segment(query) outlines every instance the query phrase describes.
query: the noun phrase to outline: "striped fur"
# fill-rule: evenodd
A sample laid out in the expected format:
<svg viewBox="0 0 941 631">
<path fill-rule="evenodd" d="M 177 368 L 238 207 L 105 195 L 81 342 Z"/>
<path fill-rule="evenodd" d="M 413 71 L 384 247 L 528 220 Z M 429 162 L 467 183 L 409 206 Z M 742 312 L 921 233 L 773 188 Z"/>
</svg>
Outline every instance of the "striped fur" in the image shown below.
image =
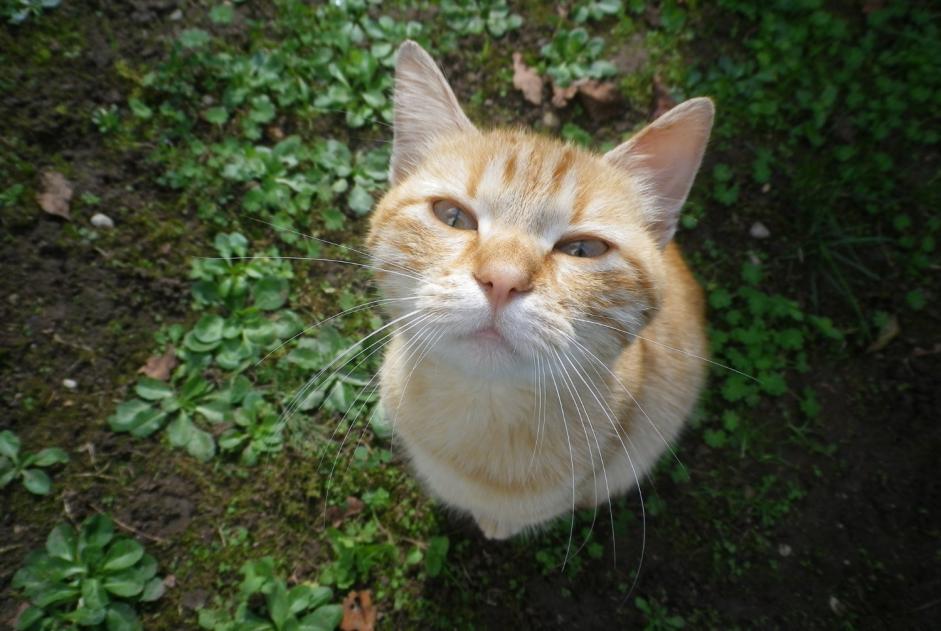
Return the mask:
<svg viewBox="0 0 941 631">
<path fill-rule="evenodd" d="M 594 506 L 635 487 L 678 433 L 703 384 L 705 347 L 702 294 L 677 250 L 657 228 L 657 182 L 659 176 L 635 160 L 635 173 L 623 166 L 632 156 L 604 159 L 583 149 L 521 130 L 480 131 L 461 122 L 422 136 L 416 128 L 402 130 L 410 145 L 395 147 L 394 186 L 376 206 L 367 243 L 378 267 L 377 276 L 392 317 L 404 317 L 391 340 L 381 371 L 381 402 L 417 473 L 430 491 L 448 505 L 471 514 L 489 538 L 504 538 L 582 506 Z M 525 290 L 494 312 L 474 275 L 489 266 L 507 266 L 526 279 Z M 456 230 L 438 220 L 431 205 L 442 198 L 455 201 L 475 215 L 478 230 Z M 554 250 L 557 243 L 584 237 L 603 239 L 611 248 L 597 258 L 576 258 Z M 396 110 L 408 107 L 423 93 L 413 74 L 397 74 Z M 435 116 L 434 107 L 456 107 L 456 99 L 441 95 L 442 75 L 424 77 L 436 94 L 423 116 Z M 429 58 L 420 64 L 409 58 L 427 54 L 408 43 L 399 54 L 412 67 L 428 67 Z M 656 132 L 644 142 L 644 151 L 657 150 Z M 492 326 L 501 339 L 478 334 Z M 441 117 L 462 120 L 451 111 Z"/>
</svg>

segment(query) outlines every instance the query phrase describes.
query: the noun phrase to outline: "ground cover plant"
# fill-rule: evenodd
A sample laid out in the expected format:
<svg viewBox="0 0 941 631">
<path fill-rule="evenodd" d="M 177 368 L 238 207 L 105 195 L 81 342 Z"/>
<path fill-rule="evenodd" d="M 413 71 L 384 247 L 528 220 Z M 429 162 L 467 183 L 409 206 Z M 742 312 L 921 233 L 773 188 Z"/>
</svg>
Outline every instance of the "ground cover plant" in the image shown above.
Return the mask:
<svg viewBox="0 0 941 631">
<path fill-rule="evenodd" d="M 938 609 L 938 403 L 937 216 L 941 38 L 928 3 L 722 2 L 418 2 L 39 2 L 0 2 L 0 113 L 7 127 L 0 144 L 1 275 L 0 328 L 0 621 L 11 626 L 174 629 L 491 628 L 930 628 Z M 375 373 L 389 330 L 361 248 L 366 216 L 386 185 L 393 50 L 408 37 L 433 50 L 473 119 L 489 124 L 524 124 L 603 151 L 685 96 L 711 95 L 717 102 L 716 131 L 677 236 L 707 293 L 712 361 L 710 383 L 686 434 L 639 494 L 617 501 L 611 511 L 578 511 L 572 545 L 568 521 L 508 543 L 487 543 L 468 523 L 435 507 L 412 480 L 377 404 Z M 585 78 L 611 85 L 615 106 L 585 96 L 534 106 L 513 85 L 514 51 L 542 79 L 562 88 Z M 53 192 L 50 173 L 66 181 Z"/>
</svg>

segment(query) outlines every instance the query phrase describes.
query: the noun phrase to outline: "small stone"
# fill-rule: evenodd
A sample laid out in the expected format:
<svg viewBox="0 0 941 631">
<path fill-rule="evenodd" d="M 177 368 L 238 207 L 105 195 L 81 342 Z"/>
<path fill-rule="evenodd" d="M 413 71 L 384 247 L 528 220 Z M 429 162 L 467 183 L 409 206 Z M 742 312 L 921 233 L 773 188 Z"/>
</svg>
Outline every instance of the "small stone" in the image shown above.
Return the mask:
<svg viewBox="0 0 941 631">
<path fill-rule="evenodd" d="M 550 111 L 546 111 L 542 118 L 542 124 L 547 128 L 551 129 L 555 129 L 559 127 L 560 123 L 560 119 L 554 112 Z"/>
<path fill-rule="evenodd" d="M 770 231 L 763 223 L 759 222 L 755 222 L 751 227 L 749 232 L 752 237 L 758 239 L 767 239 L 770 235 Z"/>
<path fill-rule="evenodd" d="M 65 378 L 67 379 L 63 379 L 62 384 L 64 387 L 70 390 L 75 390 L 78 385 L 75 380 L 70 378 Z"/>
<path fill-rule="evenodd" d="M 792 553 L 792 547 L 787 544 L 780 544 L 778 547 L 778 551 L 781 557 L 789 557 Z"/>
<path fill-rule="evenodd" d="M 771 189 L 771 185 L 770 183 L 766 183 L 760 188 L 761 192 L 767 194 Z"/>
<path fill-rule="evenodd" d="M 181 9 L 177 9 L 169 15 L 169 21 L 180 21 L 183 17 L 183 13 Z"/>
<path fill-rule="evenodd" d="M 829 599 L 829 606 L 832 612 L 837 615 L 842 615 L 845 613 L 846 609 L 845 605 L 836 597 L 831 595 Z"/>
<path fill-rule="evenodd" d="M 114 229 L 114 223 L 112 219 L 108 216 L 102 213 L 95 213 L 91 218 L 91 223 L 94 227 L 102 229 Z"/>
</svg>

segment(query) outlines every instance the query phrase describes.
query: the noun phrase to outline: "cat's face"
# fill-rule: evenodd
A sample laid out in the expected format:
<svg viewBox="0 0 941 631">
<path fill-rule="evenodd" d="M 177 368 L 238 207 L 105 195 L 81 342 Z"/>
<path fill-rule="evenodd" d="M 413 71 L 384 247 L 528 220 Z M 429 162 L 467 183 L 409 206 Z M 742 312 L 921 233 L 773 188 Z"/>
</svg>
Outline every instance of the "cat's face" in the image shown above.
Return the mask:
<svg viewBox="0 0 941 631">
<path fill-rule="evenodd" d="M 582 320 L 592 320 L 635 332 L 658 306 L 661 250 L 643 224 L 638 193 L 616 169 L 588 153 L 562 143 L 519 132 L 471 133 L 458 134 L 432 146 L 429 158 L 383 198 L 374 215 L 369 243 L 377 265 L 390 271 L 377 273 L 391 315 L 400 316 L 417 309 L 425 315 L 426 333 L 442 336 L 431 350 L 473 370 L 533 371 L 533 355 L 557 352 L 606 356 L 625 343 L 617 331 Z M 418 333 L 424 325 L 420 322 L 405 333 Z"/>
<path fill-rule="evenodd" d="M 676 216 L 701 157 L 702 116 L 697 116 L 688 130 L 669 123 L 660 134 L 646 130 L 603 158 L 561 142 L 522 132 L 480 132 L 467 121 L 435 65 L 419 47 L 405 44 L 397 65 L 395 140 L 392 168 L 393 187 L 373 213 L 368 243 L 389 314 L 399 319 L 399 330 L 413 344 L 414 354 L 430 353 L 474 373 L 533 375 L 535 361 L 590 363 L 592 355 L 606 362 L 628 342 L 626 332 L 637 332 L 657 309 L 662 282 L 662 250 L 675 230 Z M 665 162 L 670 171 L 665 177 L 656 170 Z M 694 166 L 682 153 L 689 146 Z"/>
</svg>

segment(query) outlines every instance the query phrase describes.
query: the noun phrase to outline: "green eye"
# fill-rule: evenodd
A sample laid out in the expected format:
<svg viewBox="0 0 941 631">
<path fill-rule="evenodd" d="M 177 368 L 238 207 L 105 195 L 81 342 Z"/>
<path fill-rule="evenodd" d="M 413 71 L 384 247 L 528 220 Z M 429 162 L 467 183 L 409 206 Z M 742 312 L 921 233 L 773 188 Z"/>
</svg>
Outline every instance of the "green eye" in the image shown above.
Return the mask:
<svg viewBox="0 0 941 631">
<path fill-rule="evenodd" d="M 608 244 L 603 241 L 596 239 L 583 239 L 557 244 L 555 248 L 558 251 L 571 256 L 589 258 L 597 257 L 607 252 L 609 248 Z"/>
<path fill-rule="evenodd" d="M 451 227 L 462 230 L 477 230 L 477 222 L 475 217 L 456 203 L 450 200 L 438 200 L 433 203 L 432 210 L 439 220 Z"/>
</svg>

